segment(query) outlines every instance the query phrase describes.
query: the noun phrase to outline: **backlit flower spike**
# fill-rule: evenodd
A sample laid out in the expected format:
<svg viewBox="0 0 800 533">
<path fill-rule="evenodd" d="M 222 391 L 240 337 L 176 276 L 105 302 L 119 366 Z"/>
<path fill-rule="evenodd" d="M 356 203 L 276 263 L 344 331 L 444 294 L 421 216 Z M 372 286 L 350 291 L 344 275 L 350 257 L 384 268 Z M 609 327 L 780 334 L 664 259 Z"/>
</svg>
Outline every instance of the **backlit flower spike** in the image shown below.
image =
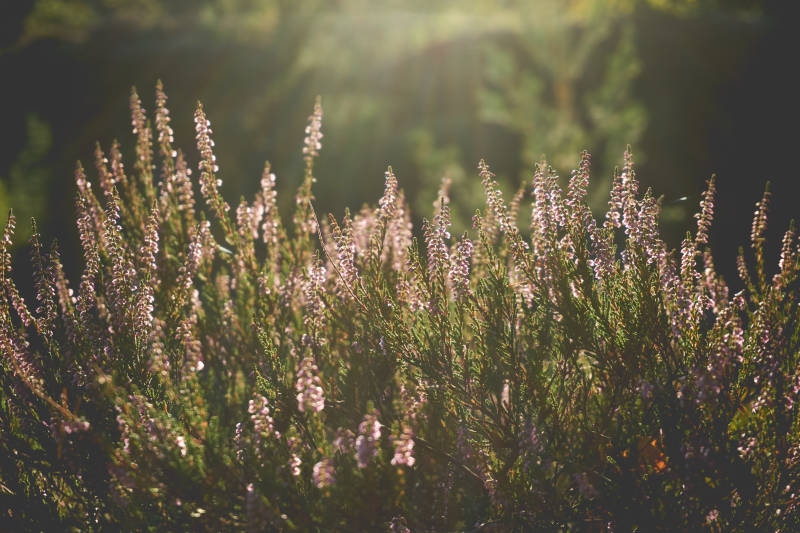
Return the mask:
<svg viewBox="0 0 800 533">
<path fill-rule="evenodd" d="M 576 209 L 584 203 L 587 194 L 590 178 L 591 156 L 587 151 L 582 151 L 578 169 L 572 171 L 567 189 L 566 200 L 567 207 L 571 209 Z"/>
<path fill-rule="evenodd" d="M 155 121 L 157 133 L 159 149 L 163 163 L 163 174 L 162 179 L 167 180 L 174 169 L 174 159 L 178 156 L 172 145 L 174 141 L 174 133 L 170 124 L 171 120 L 169 111 L 166 106 L 167 98 L 162 81 L 158 80 L 156 84 L 156 108 Z"/>
<path fill-rule="evenodd" d="M 450 204 L 450 198 L 449 194 L 452 183 L 452 179 L 446 176 L 442 178 L 435 198 L 433 204 L 434 211 L 433 216 L 441 215 L 443 206 Z"/>
<path fill-rule="evenodd" d="M 114 140 L 109 151 L 109 165 L 113 187 L 103 187 L 104 198 L 108 198 L 111 194 L 113 188 L 117 188 L 118 194 L 124 199 L 119 208 L 125 219 L 130 221 L 131 225 L 144 229 L 150 204 L 143 197 L 135 180 L 130 180 L 126 173 L 119 142 Z"/>
<path fill-rule="evenodd" d="M 54 243 L 53 250 L 53 261 L 54 277 L 56 280 L 59 308 L 64 326 L 64 332 L 69 342 L 75 345 L 78 341 L 78 333 L 85 321 L 79 322 L 76 312 L 76 298 L 67 278 L 59 255 L 58 246 Z"/>
<path fill-rule="evenodd" d="M 2 276 L 3 286 L 10 277 L 12 270 L 11 252 L 10 251 L 13 244 L 13 237 L 16 223 L 16 219 L 13 213 L 13 211 L 9 210 L 4 228 L 2 239 L 0 242 L 0 276 Z"/>
<path fill-rule="evenodd" d="M 305 134 L 303 150 L 305 165 L 305 174 L 304 179 L 296 193 L 296 204 L 293 219 L 296 234 L 301 240 L 306 241 L 309 235 L 316 233 L 318 229 L 316 220 L 313 213 L 312 204 L 314 197 L 312 191 L 312 186 L 315 181 L 313 174 L 314 161 L 319 155 L 323 135 L 321 131 L 323 113 L 320 96 L 316 98 L 313 114 L 308 117 L 308 124 L 305 130 Z"/>
<path fill-rule="evenodd" d="M 144 109 L 142 108 L 141 101 L 134 86 L 131 92 L 130 101 L 131 121 L 133 134 L 137 136 L 136 153 L 136 161 L 135 168 L 137 169 L 139 179 L 144 188 L 145 197 L 149 205 L 155 198 L 155 191 L 153 185 L 153 164 L 152 133 L 151 128 Z"/>
<path fill-rule="evenodd" d="M 194 211 L 195 202 L 192 182 L 190 177 L 192 172 L 187 163 L 182 152 L 178 149 L 176 159 L 174 177 L 172 181 L 176 190 L 175 192 L 177 201 L 177 209 L 184 213 L 184 217 L 187 223 L 194 223 L 195 217 L 195 209 Z"/>
<path fill-rule="evenodd" d="M 531 222 L 530 226 L 533 252 L 536 258 L 540 258 L 544 256 L 549 248 L 554 230 L 554 222 L 548 207 L 548 198 L 549 196 L 546 165 L 541 163 L 536 165 L 532 187 L 532 193 L 533 199 L 532 203 Z"/>
<path fill-rule="evenodd" d="M 379 199 L 379 219 L 386 222 L 394 218 L 397 210 L 398 194 L 398 183 L 390 165 L 385 174 L 385 183 L 383 196 Z"/>
<path fill-rule="evenodd" d="M 393 465 L 403 465 L 411 467 L 415 464 L 415 458 L 413 454 L 414 444 L 414 434 L 411 428 L 404 423 L 402 426 L 402 431 L 400 435 L 395 438 L 393 443 L 395 448 L 393 457 L 390 462 Z"/>
<path fill-rule="evenodd" d="M 436 279 L 439 274 L 449 267 L 449 252 L 445 240 L 449 235 L 447 228 L 449 225 L 449 207 L 444 203 L 441 210 L 442 214 L 436 216 L 433 221 L 429 222 L 427 220 L 423 222 L 423 229 L 425 242 L 427 250 L 428 268 L 429 277 L 432 281 Z"/>
<path fill-rule="evenodd" d="M 751 247 L 757 252 L 763 246 L 768 220 L 768 212 L 771 194 L 770 189 L 770 184 L 767 183 L 762 199 L 756 205 L 751 231 Z"/>
<path fill-rule="evenodd" d="M 306 357 L 299 365 L 295 387 L 297 393 L 296 397 L 298 404 L 298 410 L 301 412 L 311 411 L 312 412 L 319 412 L 323 410 L 325 406 L 325 399 L 321 381 L 318 375 L 319 371 L 312 357 Z"/>
<path fill-rule="evenodd" d="M 307 267 L 307 271 L 303 278 L 302 285 L 302 293 L 304 297 L 305 313 L 303 320 L 304 324 L 309 328 L 311 342 L 315 345 L 320 345 L 325 344 L 324 332 L 326 321 L 325 309 L 326 307 L 322 296 L 325 291 L 325 283 L 327 279 L 327 270 L 323 264 L 319 259 L 315 259 L 312 264 Z"/>
<path fill-rule="evenodd" d="M 143 242 L 138 255 L 138 265 L 139 279 L 135 312 L 135 324 L 134 331 L 141 343 L 150 338 L 153 327 L 155 294 L 160 284 L 160 279 L 158 275 L 158 268 L 157 259 L 159 247 L 159 226 L 157 209 L 154 208 L 149 218 L 144 235 Z"/>
<path fill-rule="evenodd" d="M 798 259 L 797 236 L 793 220 L 790 226 L 783 236 L 778 265 L 778 271 L 773 277 L 773 285 L 776 290 L 781 290 L 789 284 L 796 277 L 798 269 Z"/>
<path fill-rule="evenodd" d="M 227 215 L 231 207 L 223 199 L 219 192 L 219 188 L 223 181 L 216 176 L 219 168 L 216 162 L 216 157 L 213 152 L 214 142 L 211 137 L 212 132 L 211 123 L 206 116 L 202 105 L 199 101 L 194 117 L 197 147 L 202 159 L 199 164 L 200 176 L 200 191 L 207 205 L 222 225 L 228 239 L 234 238 L 235 232 Z"/>
<path fill-rule="evenodd" d="M 695 239 L 697 244 L 708 244 L 709 232 L 713 220 L 714 212 L 714 200 L 716 193 L 715 176 L 712 175 L 707 181 L 707 189 L 703 192 L 700 204 L 700 212 L 695 214 L 694 217 L 697 221 L 697 231 Z"/>
<path fill-rule="evenodd" d="M 263 211 L 259 206 L 252 206 L 242 197 L 236 211 L 236 228 L 238 236 L 238 244 L 234 252 L 235 278 L 243 277 L 249 268 L 257 270 L 256 262 L 255 241 L 258 237 L 258 228 Z"/>
<path fill-rule="evenodd" d="M 46 256 L 42 248 L 38 226 L 33 218 L 32 221 L 31 252 L 31 261 L 33 268 L 33 275 L 36 303 L 34 311 L 37 316 L 36 323 L 39 334 L 48 339 L 52 338 L 54 331 L 54 325 L 57 313 L 56 300 L 56 280 L 54 276 L 52 255 Z"/>
<path fill-rule="evenodd" d="M 0 275 L 2 283 L 2 292 L 6 294 L 8 298 L 0 309 L 0 356 L 23 383 L 33 391 L 41 391 L 42 384 L 41 371 L 37 368 L 33 355 L 28 351 L 29 344 L 22 335 L 14 331 L 8 307 L 8 302 L 15 309 L 24 326 L 29 327 L 34 324 L 35 320 L 25 304 L 10 276 L 12 271 L 10 250 L 16 222 L 13 213 L 9 211 L 0 246 Z"/>
<path fill-rule="evenodd" d="M 9 211 L 8 218 L 4 229 L 1 248 L 0 249 L 0 261 L 2 261 L 2 288 L 7 295 L 10 305 L 16 312 L 23 325 L 27 328 L 34 326 L 36 321 L 19 292 L 11 276 L 12 271 L 11 254 L 10 250 L 12 245 L 12 241 L 16 225 L 16 219 L 12 211 Z M 1 312 L 0 316 L 5 317 Z M 10 323 L 6 325 L 10 328 Z"/>
<path fill-rule="evenodd" d="M 248 401 L 248 411 L 253 427 L 255 445 L 259 446 L 263 440 L 273 434 L 274 430 L 274 421 L 272 416 L 270 416 L 270 410 L 268 400 L 263 396 L 258 394 Z"/>
<path fill-rule="evenodd" d="M 768 213 L 771 194 L 769 181 L 766 185 L 762 199 L 757 203 L 752 223 L 751 234 L 751 247 L 754 251 L 756 272 L 759 288 L 762 292 L 766 287 L 766 278 L 764 254 L 764 244 L 766 240 L 766 233 L 768 222 Z"/>
<path fill-rule="evenodd" d="M 493 217 L 499 229 L 507 238 L 507 245 L 512 253 L 512 259 L 516 268 L 528 275 L 532 274 L 528 261 L 527 255 L 529 247 L 528 243 L 521 237 L 517 225 L 512 221 L 498 185 L 493 174 L 484 160 L 480 160 L 478 168 L 487 203 L 487 216 L 483 221 L 484 225 L 489 218 Z"/>
<path fill-rule="evenodd" d="M 465 233 L 455 246 L 455 250 L 451 257 L 451 261 L 449 273 L 449 277 L 454 296 L 457 300 L 471 295 L 470 282 L 470 268 L 473 246 L 472 242 Z"/>
<path fill-rule="evenodd" d="M 353 238 L 352 221 L 348 210 L 346 210 L 341 227 L 337 222 L 334 216 L 329 214 L 331 233 L 334 241 L 339 273 L 342 278 L 341 282 L 346 284 L 352 288 L 356 287 L 359 282 L 359 275 L 355 263 L 356 250 Z M 350 291 L 346 289 L 342 291 L 342 295 L 346 297 L 351 297 Z"/>
<path fill-rule="evenodd" d="M 88 312 L 96 303 L 95 279 L 99 271 L 100 260 L 99 255 L 99 238 L 96 223 L 88 197 L 79 190 L 76 200 L 76 215 L 79 237 L 83 251 L 84 263 L 76 306 L 81 321 L 86 321 Z"/>
<path fill-rule="evenodd" d="M 99 143 L 97 143 L 95 149 L 95 167 L 98 174 L 98 179 L 101 189 L 105 195 L 109 194 L 114 185 L 115 181 L 113 176 L 109 170 L 108 166 L 109 162 L 101 148 Z"/>
<path fill-rule="evenodd" d="M 102 206 L 93 192 L 91 184 L 87 178 L 85 171 L 81 163 L 77 161 L 75 172 L 75 182 L 77 187 L 78 195 L 77 201 L 83 205 L 78 209 L 79 213 L 85 210 L 86 221 L 100 236 L 102 245 L 102 230 L 105 216 Z M 112 193 L 113 185 L 106 184 L 102 189 L 106 197 Z"/>
<path fill-rule="evenodd" d="M 386 248 L 391 250 L 391 255 L 392 267 L 395 272 L 406 272 L 409 253 L 408 249 L 412 245 L 413 231 L 409 208 L 403 191 L 399 189 L 396 205 L 395 215 L 389 222 L 387 230 L 387 237 L 388 245 Z"/>
<path fill-rule="evenodd" d="M 308 124 L 305 130 L 304 146 L 302 150 L 307 166 L 313 166 L 313 158 L 318 157 L 321 147 L 321 140 L 323 136 L 321 129 L 322 125 L 323 110 L 321 103 L 321 97 L 318 96 L 315 102 L 313 113 L 308 117 Z"/>
<path fill-rule="evenodd" d="M 377 420 L 378 412 L 374 410 L 365 415 L 358 428 L 358 435 L 355 441 L 355 455 L 358 467 L 362 469 L 366 468 L 369 464 L 378 454 L 378 445 L 381 435 L 381 423 Z"/>
<path fill-rule="evenodd" d="M 624 194 L 623 184 L 622 180 L 621 173 L 615 169 L 612 181 L 612 186 L 610 192 L 610 199 L 608 203 L 608 209 L 605 216 L 604 227 L 612 229 L 621 227 L 621 212 L 623 205 L 622 199 Z"/>
<path fill-rule="evenodd" d="M 262 236 L 262 240 L 267 246 L 271 254 L 278 251 L 279 239 L 281 235 L 281 219 L 278 211 L 276 181 L 276 175 L 271 172 L 271 165 L 266 161 L 260 182 L 261 189 L 257 203 L 262 207 L 263 211 L 261 228 Z"/>
<path fill-rule="evenodd" d="M 483 159 L 479 163 L 479 173 L 486 198 L 488 209 L 493 215 L 497 221 L 501 232 L 508 234 L 517 234 L 517 227 L 512 221 L 501 192 L 493 174 Z"/>
<path fill-rule="evenodd" d="M 312 470 L 312 479 L 317 488 L 322 489 L 331 485 L 335 482 L 334 467 L 333 462 L 330 458 L 325 458 L 315 464 Z"/>
</svg>

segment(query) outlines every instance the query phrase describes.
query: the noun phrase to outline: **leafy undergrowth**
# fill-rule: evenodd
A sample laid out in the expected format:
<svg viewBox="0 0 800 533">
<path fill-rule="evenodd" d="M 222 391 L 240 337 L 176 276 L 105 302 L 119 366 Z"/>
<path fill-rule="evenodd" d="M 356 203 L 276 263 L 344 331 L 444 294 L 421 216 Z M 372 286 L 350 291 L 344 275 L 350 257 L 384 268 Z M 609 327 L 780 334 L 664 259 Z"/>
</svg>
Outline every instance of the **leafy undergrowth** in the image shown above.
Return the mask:
<svg viewBox="0 0 800 533">
<path fill-rule="evenodd" d="M 220 194 L 210 124 L 201 105 L 194 116 L 200 160 L 196 180 L 184 155 L 174 149 L 166 98 L 159 83 L 153 130 L 134 91 L 131 102 L 137 161 L 126 170 L 116 142 L 107 155 L 97 147 L 95 187 L 77 166 L 76 218 L 85 268 L 78 283 L 66 280 L 56 244 L 47 248 L 33 225 L 32 262 L 37 301 L 28 308 L 12 280 L 10 250 L 15 221 L 9 215 L 0 252 L 3 297 L 0 318 L 0 520 L 8 530 L 411 531 L 797 530 L 800 463 L 798 321 L 798 240 L 792 227 L 785 235 L 776 275 L 768 275 L 763 252 L 768 193 L 757 205 L 749 249 L 738 262 L 745 289 L 733 295 L 715 270 L 708 237 L 714 209 L 713 178 L 700 204 L 696 231 L 674 252 L 659 237 L 659 201 L 648 191 L 640 194 L 630 153 L 614 179 L 606 218 L 596 222 L 586 202 L 591 158 L 583 154 L 564 191 L 546 163 L 537 164 L 531 185 L 506 202 L 485 162 L 477 170 L 488 200 L 468 236 L 450 237 L 447 182 L 417 242 L 404 196 L 390 167 L 378 206 L 321 221 L 313 209 L 314 162 L 321 147 L 321 106 L 317 103 L 305 132 L 305 174 L 293 214 L 279 216 L 273 171 L 266 165 L 257 197 L 231 210 Z M 531 201 L 531 224 L 516 225 L 526 201 Z"/>
</svg>

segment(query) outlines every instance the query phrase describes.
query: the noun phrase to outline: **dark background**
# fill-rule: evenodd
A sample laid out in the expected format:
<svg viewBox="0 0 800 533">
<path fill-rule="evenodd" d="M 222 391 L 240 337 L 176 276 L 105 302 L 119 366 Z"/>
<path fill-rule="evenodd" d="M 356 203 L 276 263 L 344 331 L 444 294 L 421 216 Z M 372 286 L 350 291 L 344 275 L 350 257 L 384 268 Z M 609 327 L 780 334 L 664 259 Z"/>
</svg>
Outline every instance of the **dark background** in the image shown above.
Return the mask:
<svg viewBox="0 0 800 533">
<path fill-rule="evenodd" d="M 2 3 L 0 16 L 0 209 L 15 208 L 22 245 L 29 234 L 27 219 L 36 215 L 46 239 L 58 238 L 72 279 L 81 267 L 73 218 L 73 169 L 78 158 L 91 169 L 95 140 L 106 149 L 119 137 L 131 169 L 133 144 L 128 107 L 130 88 L 137 85 L 147 110 L 152 110 L 155 80 L 164 80 L 177 144 L 196 162 L 192 113 L 199 98 L 212 121 L 225 197 L 233 205 L 256 190 L 263 163 L 269 158 L 277 175 L 285 217 L 301 178 L 303 130 L 316 94 L 322 95 L 326 116 L 315 190 L 320 210 L 342 214 L 344 207 L 377 202 L 386 165 L 391 163 L 418 217 L 429 216 L 438 182 L 444 174 L 452 178 L 456 232 L 468 226 L 471 214 L 483 201 L 475 168 L 479 158 L 486 158 L 510 195 L 543 155 L 567 177 L 582 148 L 594 153 L 592 203 L 598 217 L 604 212 L 609 178 L 630 143 L 642 183 L 664 197 L 664 230 L 675 247 L 690 226 L 707 177 L 718 175 L 719 203 L 712 239 L 718 267 L 734 287 L 737 246 L 748 244 L 752 212 L 768 179 L 773 187 L 770 264 L 775 265 L 780 238 L 790 219 L 798 216 L 795 167 L 798 117 L 796 2 L 627 0 L 578 0 L 419 2 L 232 0 L 165 1 L 153 0 L 23 0 Z"/>
</svg>

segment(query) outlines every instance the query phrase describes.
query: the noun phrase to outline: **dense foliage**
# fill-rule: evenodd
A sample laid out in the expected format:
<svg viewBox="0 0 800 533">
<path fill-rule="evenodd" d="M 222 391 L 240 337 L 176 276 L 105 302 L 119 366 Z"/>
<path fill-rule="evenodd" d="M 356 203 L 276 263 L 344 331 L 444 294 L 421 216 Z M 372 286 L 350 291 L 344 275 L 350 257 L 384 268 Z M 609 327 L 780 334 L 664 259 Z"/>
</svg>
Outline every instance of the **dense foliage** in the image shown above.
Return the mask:
<svg viewBox="0 0 800 533">
<path fill-rule="evenodd" d="M 201 105 L 194 114 L 200 174 L 195 182 L 185 155 L 174 149 L 166 98 L 159 83 L 153 129 L 135 92 L 130 99 L 137 161 L 126 169 L 118 144 L 96 154 L 97 187 L 77 168 L 76 216 L 85 265 L 78 284 L 66 280 L 57 245 L 44 246 L 34 224 L 31 259 L 36 304 L 27 306 L 12 279 L 10 250 L 16 220 L 9 215 L 0 251 L 3 296 L 0 314 L 0 520 L 11 530 L 390 530 L 394 531 L 511 530 L 796 530 L 800 461 L 798 241 L 794 228 L 787 230 L 774 276 L 765 267 L 764 241 L 768 194 L 757 204 L 749 250 L 738 263 L 745 289 L 733 295 L 716 272 L 709 244 L 715 187 L 711 179 L 697 215 L 697 229 L 675 253 L 659 236 L 660 200 L 639 191 L 630 152 L 614 178 L 608 212 L 597 222 L 586 201 L 591 159 L 584 153 L 564 189 L 546 163 L 537 164 L 532 183 L 506 202 L 485 162 L 477 169 L 487 200 L 469 235 L 450 237 L 448 181 L 441 184 L 433 216 L 416 239 L 406 202 L 390 167 L 378 206 L 320 221 L 313 207 L 314 162 L 322 145 L 320 103 L 309 119 L 303 150 L 305 173 L 291 217 L 278 215 L 274 175 L 267 164 L 256 199 L 231 210 L 220 194 L 210 124 Z M 526 200 L 531 200 L 531 224 L 517 225 Z"/>
</svg>

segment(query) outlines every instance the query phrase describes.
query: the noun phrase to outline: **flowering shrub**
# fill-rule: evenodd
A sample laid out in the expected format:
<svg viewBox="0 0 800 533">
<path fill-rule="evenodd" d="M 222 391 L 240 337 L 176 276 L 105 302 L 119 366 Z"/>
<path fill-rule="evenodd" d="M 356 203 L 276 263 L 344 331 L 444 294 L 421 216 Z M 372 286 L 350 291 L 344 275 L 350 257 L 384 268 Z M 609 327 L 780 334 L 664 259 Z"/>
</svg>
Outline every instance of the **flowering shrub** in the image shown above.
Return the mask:
<svg viewBox="0 0 800 533">
<path fill-rule="evenodd" d="M 96 187 L 78 164 L 76 212 L 84 269 L 74 289 L 66 278 L 56 244 L 46 249 L 34 224 L 31 250 L 36 304 L 27 306 L 13 282 L 9 249 L 16 222 L 10 214 L 0 248 L 2 307 L 0 311 L 0 520 L 13 530 L 412 530 L 796 530 L 800 525 L 798 242 L 793 226 L 785 235 L 776 273 L 769 276 L 763 251 L 769 193 L 757 204 L 749 251 L 737 264 L 746 289 L 733 295 L 716 271 L 708 240 L 714 207 L 714 180 L 702 197 L 695 235 L 688 235 L 677 252 L 669 250 L 659 234 L 659 202 L 650 191 L 640 193 L 630 152 L 614 179 L 608 213 L 597 222 L 586 203 L 591 158 L 583 154 L 564 191 L 546 163 L 537 165 L 531 186 L 507 204 L 488 166 L 481 161 L 478 172 L 488 200 L 470 235 L 450 236 L 448 191 L 444 186 L 417 242 L 404 196 L 390 167 L 378 206 L 319 221 L 313 207 L 314 162 L 321 148 L 322 106 L 315 105 L 304 142 L 305 173 L 292 217 L 278 215 L 273 171 L 266 165 L 257 197 L 232 211 L 220 194 L 211 125 L 201 106 L 195 116 L 199 169 L 197 187 L 185 155 L 174 149 L 166 98 L 159 83 L 153 131 L 135 91 L 130 101 L 137 156 L 129 174 L 117 144 L 96 153 Z M 530 226 L 517 227 L 525 198 L 532 201 Z"/>
</svg>

